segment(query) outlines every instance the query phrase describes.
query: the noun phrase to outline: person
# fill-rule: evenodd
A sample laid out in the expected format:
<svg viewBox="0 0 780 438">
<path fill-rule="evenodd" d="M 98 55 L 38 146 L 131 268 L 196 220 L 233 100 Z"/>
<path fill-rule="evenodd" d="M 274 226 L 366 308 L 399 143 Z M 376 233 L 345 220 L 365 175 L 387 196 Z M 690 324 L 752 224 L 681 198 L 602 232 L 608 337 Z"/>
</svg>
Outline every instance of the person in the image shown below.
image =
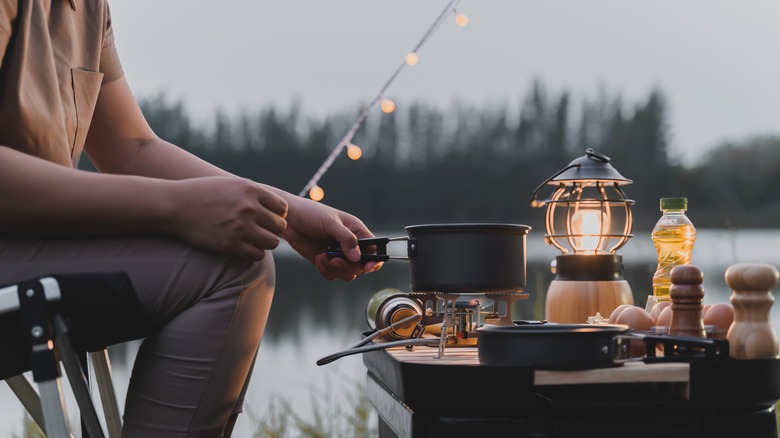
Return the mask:
<svg viewBox="0 0 780 438">
<path fill-rule="evenodd" d="M 316 267 L 324 278 L 348 280 L 380 268 L 378 263 L 361 264 L 357 239 L 373 235 L 358 218 L 333 208 L 230 174 L 157 137 L 145 120 L 125 78 L 114 44 L 110 13 L 106 0 L 0 0 L 0 285 L 56 273 L 126 271 L 144 310 L 144 321 L 150 332 L 139 348 L 125 402 L 123 436 L 138 437 L 176 436 L 201 437 L 229 436 L 242 403 L 269 310 L 275 281 L 271 252 L 283 239 Z M 328 241 L 337 240 L 348 258 L 329 258 L 324 252 Z M 83 149 L 100 172 L 96 173 L 76 169 Z"/>
</svg>

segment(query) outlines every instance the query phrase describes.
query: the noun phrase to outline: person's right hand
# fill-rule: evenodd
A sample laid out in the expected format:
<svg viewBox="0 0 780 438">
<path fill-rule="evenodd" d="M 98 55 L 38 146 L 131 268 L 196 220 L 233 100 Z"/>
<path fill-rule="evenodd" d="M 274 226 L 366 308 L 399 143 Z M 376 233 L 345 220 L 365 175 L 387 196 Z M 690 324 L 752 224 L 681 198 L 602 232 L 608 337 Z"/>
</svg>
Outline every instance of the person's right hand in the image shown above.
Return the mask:
<svg viewBox="0 0 780 438">
<path fill-rule="evenodd" d="M 271 250 L 277 247 L 286 228 L 287 202 L 276 194 L 249 180 L 236 177 L 206 177 L 175 181 L 175 206 L 170 224 L 172 233 L 197 246 L 233 255 L 259 260 L 265 256 L 265 250 Z"/>
</svg>

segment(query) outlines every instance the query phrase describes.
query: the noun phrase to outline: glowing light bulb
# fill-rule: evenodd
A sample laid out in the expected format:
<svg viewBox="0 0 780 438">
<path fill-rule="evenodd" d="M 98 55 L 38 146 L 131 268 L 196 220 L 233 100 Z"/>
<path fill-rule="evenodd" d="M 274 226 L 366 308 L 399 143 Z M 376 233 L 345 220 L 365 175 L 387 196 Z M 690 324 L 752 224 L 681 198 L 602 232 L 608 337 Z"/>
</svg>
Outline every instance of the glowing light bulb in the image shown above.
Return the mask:
<svg viewBox="0 0 780 438">
<path fill-rule="evenodd" d="M 419 57 L 415 52 L 411 52 L 406 55 L 405 60 L 406 64 L 412 66 L 416 65 L 419 61 Z"/>
<path fill-rule="evenodd" d="M 469 21 L 469 19 L 467 15 L 462 13 L 456 13 L 455 20 L 456 18 L 456 23 L 459 27 L 463 27 L 467 25 Z"/>
<path fill-rule="evenodd" d="M 384 113 L 388 114 L 392 113 L 395 109 L 395 104 L 392 100 L 388 99 L 382 99 L 381 104 L 381 108 Z"/>
<path fill-rule="evenodd" d="M 322 200 L 324 197 L 324 190 L 320 187 L 316 185 L 310 189 L 309 194 L 310 199 L 311 199 L 318 202 Z"/>
<path fill-rule="evenodd" d="M 599 209 L 595 210 L 589 209 L 580 209 L 572 215 L 571 223 L 573 238 L 573 248 L 576 253 L 591 253 L 595 254 L 602 250 L 609 238 L 601 236 L 610 230 L 609 219 L 606 214 Z"/>
<path fill-rule="evenodd" d="M 352 160 L 357 160 L 361 158 L 362 156 L 362 149 L 358 146 L 351 143 L 347 145 L 347 153 L 348 157 Z"/>
</svg>

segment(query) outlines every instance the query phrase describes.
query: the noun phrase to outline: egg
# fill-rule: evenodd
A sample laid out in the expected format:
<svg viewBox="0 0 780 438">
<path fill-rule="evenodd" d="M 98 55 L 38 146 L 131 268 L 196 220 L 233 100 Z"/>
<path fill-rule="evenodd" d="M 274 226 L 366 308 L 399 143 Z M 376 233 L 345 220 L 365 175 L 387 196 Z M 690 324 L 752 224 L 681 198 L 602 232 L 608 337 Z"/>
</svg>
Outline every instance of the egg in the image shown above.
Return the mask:
<svg viewBox="0 0 780 438">
<path fill-rule="evenodd" d="M 660 325 L 656 323 L 656 322 L 660 314 L 665 308 L 670 306 L 672 302 L 668 301 L 661 301 L 654 306 L 650 312 L 650 315 L 653 320 L 654 325 Z"/>
<path fill-rule="evenodd" d="M 633 305 L 629 304 L 622 304 L 613 310 L 609 317 L 609 318 L 608 322 L 611 324 L 615 324 L 618 317 L 621 312 L 628 308 L 634 307 Z"/>
<path fill-rule="evenodd" d="M 659 314 L 655 322 L 655 326 L 663 326 L 667 327 L 670 326 L 672 318 L 672 310 L 671 306 L 668 306 L 662 310 Z"/>
<path fill-rule="evenodd" d="M 732 305 L 728 303 L 718 303 L 710 306 L 706 313 L 704 313 L 703 321 L 705 326 L 711 325 L 716 326 L 720 329 L 724 330 L 728 330 L 734 319 L 734 310 Z"/>
<path fill-rule="evenodd" d="M 650 314 L 642 308 L 634 306 L 630 306 L 630 307 L 623 309 L 617 317 L 615 322 L 618 324 L 623 324 L 627 325 L 632 329 L 636 331 L 648 331 L 653 324 Z"/>
</svg>

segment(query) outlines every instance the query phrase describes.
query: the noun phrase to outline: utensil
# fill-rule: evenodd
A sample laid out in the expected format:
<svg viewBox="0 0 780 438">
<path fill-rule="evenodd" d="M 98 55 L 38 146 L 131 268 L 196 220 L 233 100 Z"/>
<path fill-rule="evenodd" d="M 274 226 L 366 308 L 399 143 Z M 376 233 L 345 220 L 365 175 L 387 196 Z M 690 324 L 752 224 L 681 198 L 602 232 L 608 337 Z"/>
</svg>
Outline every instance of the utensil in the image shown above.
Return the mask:
<svg viewBox="0 0 780 438">
<path fill-rule="evenodd" d="M 422 314 L 415 314 L 400 320 L 365 337 L 361 341 L 347 349 L 321 358 L 315 363 L 319 366 L 325 365 L 343 357 L 355 354 L 384 349 L 398 346 L 429 345 L 434 346 L 439 343 L 439 339 L 420 339 L 424 331 L 425 327 L 419 323 L 422 319 Z M 369 345 L 367 344 L 377 338 L 386 336 L 400 330 L 406 331 L 409 327 L 414 327 L 408 339 Z M 395 335 L 392 339 L 399 339 Z"/>
</svg>

